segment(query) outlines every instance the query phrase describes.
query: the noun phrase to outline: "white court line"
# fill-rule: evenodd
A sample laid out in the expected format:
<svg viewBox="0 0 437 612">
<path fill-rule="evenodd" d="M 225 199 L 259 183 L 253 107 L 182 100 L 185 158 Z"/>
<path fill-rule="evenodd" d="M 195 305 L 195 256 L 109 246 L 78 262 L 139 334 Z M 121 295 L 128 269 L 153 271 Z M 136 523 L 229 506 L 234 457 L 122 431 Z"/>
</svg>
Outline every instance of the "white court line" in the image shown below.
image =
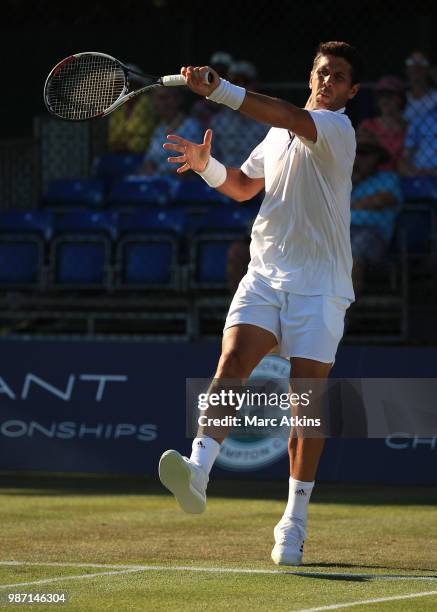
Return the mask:
<svg viewBox="0 0 437 612">
<path fill-rule="evenodd" d="M 312 608 L 307 608 L 298 610 L 295 612 L 319 612 L 331 610 L 337 610 L 343 608 L 354 607 L 352 606 L 362 605 L 385 602 L 398 600 L 418 598 L 428 596 L 437 595 L 437 591 L 426 592 L 416 593 L 405 595 L 394 596 L 357 601 L 340 604 L 335 604 Z"/>
<path fill-rule="evenodd" d="M 215 573 L 254 574 L 279 575 L 292 575 L 300 577 L 335 578 L 356 578 L 372 580 L 418 581 L 433 581 L 437 580 L 437 576 L 425 576 L 421 575 L 417 576 L 410 576 L 386 574 L 370 574 L 348 573 L 322 572 L 310 572 L 294 570 L 259 569 L 187 566 L 136 565 L 124 565 L 89 563 L 46 562 L 8 561 L 0 561 L 0 566 L 43 566 L 52 567 L 93 568 L 112 569 L 119 570 L 122 574 L 124 570 L 137 571 L 183 571 Z M 106 575 L 103 572 L 96 575 Z"/>
<path fill-rule="evenodd" d="M 32 566 L 40 566 L 63 567 L 85 568 L 90 567 L 94 568 L 113 569 L 142 569 L 146 566 L 141 565 L 125 564 L 112 564 L 90 563 L 55 562 L 48 562 L 38 561 L 34 562 L 26 561 L 0 561 L 0 566 L 23 566 L 27 565 Z"/>
<path fill-rule="evenodd" d="M 144 571 L 141 569 L 135 568 L 137 569 L 125 569 L 120 571 L 100 572 L 95 573 L 91 574 L 85 574 L 70 576 L 65 576 L 48 579 L 10 584 L 4 584 L 0 585 L 0 590 L 11 588 L 44 584 L 56 582 L 62 582 L 67 580 L 86 579 L 90 579 L 102 576 L 116 575 L 123 574 L 138 572 Z"/>
</svg>

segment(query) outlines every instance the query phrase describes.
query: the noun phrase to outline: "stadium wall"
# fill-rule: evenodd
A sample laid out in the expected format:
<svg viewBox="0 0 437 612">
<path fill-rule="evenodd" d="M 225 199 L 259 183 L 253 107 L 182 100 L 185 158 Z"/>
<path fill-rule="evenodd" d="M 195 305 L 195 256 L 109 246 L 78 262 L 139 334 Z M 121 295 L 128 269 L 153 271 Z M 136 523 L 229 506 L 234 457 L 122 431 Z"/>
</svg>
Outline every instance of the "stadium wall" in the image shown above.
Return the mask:
<svg viewBox="0 0 437 612">
<path fill-rule="evenodd" d="M 37 340 L 3 339 L 0 344 L 0 471 L 82 472 L 86 473 L 155 475 L 160 454 L 168 448 L 176 448 L 189 455 L 190 440 L 185 437 L 185 378 L 206 378 L 213 372 L 219 353 L 219 344 L 211 342 L 191 344 L 156 344 L 133 342 Z M 329 440 L 320 466 L 319 481 L 437 484 L 436 458 L 437 437 L 401 437 L 367 440 Z M 344 346 L 339 351 L 332 376 L 353 378 L 362 377 L 412 378 L 435 377 L 437 370 L 437 348 L 352 347 Z M 230 449 L 231 459 L 214 468 L 218 477 L 274 479 L 287 476 L 288 458 L 282 441 L 282 447 L 258 448 L 247 446 L 244 453 Z"/>
</svg>

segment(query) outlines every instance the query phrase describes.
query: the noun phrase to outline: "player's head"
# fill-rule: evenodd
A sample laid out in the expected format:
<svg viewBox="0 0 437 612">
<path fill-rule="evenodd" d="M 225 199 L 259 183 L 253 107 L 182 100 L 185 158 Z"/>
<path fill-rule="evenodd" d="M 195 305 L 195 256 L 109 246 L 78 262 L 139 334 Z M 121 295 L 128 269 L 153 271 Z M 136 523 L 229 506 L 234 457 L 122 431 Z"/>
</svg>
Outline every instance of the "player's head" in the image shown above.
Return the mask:
<svg viewBox="0 0 437 612">
<path fill-rule="evenodd" d="M 336 41 L 321 43 L 316 52 L 310 77 L 310 88 L 312 92 L 313 108 L 335 110 L 344 107 L 348 101 L 354 97 L 359 90 L 363 67 L 356 48 L 344 42 Z"/>
</svg>

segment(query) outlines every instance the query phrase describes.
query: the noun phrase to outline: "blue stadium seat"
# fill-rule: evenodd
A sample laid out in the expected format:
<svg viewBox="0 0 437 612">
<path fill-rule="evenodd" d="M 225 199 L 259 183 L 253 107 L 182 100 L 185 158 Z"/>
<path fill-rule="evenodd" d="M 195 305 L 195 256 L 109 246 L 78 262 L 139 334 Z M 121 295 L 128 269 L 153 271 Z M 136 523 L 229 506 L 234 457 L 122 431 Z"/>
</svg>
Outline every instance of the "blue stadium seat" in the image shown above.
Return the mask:
<svg viewBox="0 0 437 612">
<path fill-rule="evenodd" d="M 94 179 L 63 179 L 50 182 L 43 200 L 44 204 L 52 207 L 61 206 L 80 206 L 101 207 L 104 202 L 104 186 L 103 181 Z"/>
<path fill-rule="evenodd" d="M 153 288 L 174 289 L 178 287 L 178 270 L 179 240 L 185 229 L 185 214 L 183 210 L 167 209 L 169 210 L 156 209 L 149 209 L 137 210 L 130 213 L 120 213 L 119 226 L 119 233 L 121 237 L 117 246 L 117 274 L 116 285 L 118 289 Z"/>
<path fill-rule="evenodd" d="M 27 287 L 36 287 L 41 285 L 41 272 L 44 260 L 44 250 L 42 242 L 35 239 L 26 238 L 20 239 L 18 237 L 15 239 L 0 237 L 0 284 L 3 288 L 8 287 L 24 288 Z"/>
<path fill-rule="evenodd" d="M 203 288 L 207 289 L 214 288 L 225 288 L 227 284 L 227 272 L 226 274 L 228 250 L 233 240 L 221 240 L 217 239 L 213 241 L 201 241 L 197 244 L 195 264 L 195 272 L 194 281 L 190 284 L 197 288 Z"/>
<path fill-rule="evenodd" d="M 220 206 L 212 208 L 204 216 L 199 218 L 197 222 L 197 230 L 206 231 L 221 230 L 250 231 L 252 225 L 257 213 L 252 207 L 248 207 L 244 204 L 240 205 Z"/>
<path fill-rule="evenodd" d="M 401 180 L 401 185 L 405 200 L 412 201 L 437 200 L 437 176 L 424 176 L 422 177 L 403 177 Z"/>
<path fill-rule="evenodd" d="M 196 221 L 198 227 L 193 236 L 190 257 L 192 274 L 190 280 L 190 287 L 200 289 L 223 289 L 227 287 L 227 258 L 230 245 L 236 240 L 245 240 L 249 235 L 256 212 L 253 208 L 247 208 L 243 207 L 224 207 L 211 210 L 202 218 Z"/>
<path fill-rule="evenodd" d="M 94 177 L 104 182 L 107 190 L 111 188 L 123 178 L 136 172 L 138 168 L 142 163 L 145 154 L 122 154 L 110 153 L 96 157 L 93 162 L 92 173 Z"/>
<path fill-rule="evenodd" d="M 175 187 L 175 179 L 168 177 L 127 176 L 113 187 L 109 194 L 108 203 L 112 206 L 117 206 L 164 205 L 170 203 L 173 198 L 173 194 Z"/>
<path fill-rule="evenodd" d="M 52 283 L 58 287 L 83 289 L 86 288 L 107 288 L 107 267 L 110 257 L 109 250 L 103 241 L 90 240 L 81 242 L 73 242 L 61 241 L 56 243 L 54 274 L 51 277 Z"/>
<path fill-rule="evenodd" d="M 170 231 L 180 235 L 184 232 L 186 223 L 186 215 L 184 210 L 171 208 L 172 209 L 149 208 L 151 209 L 137 209 L 126 213 L 120 212 L 118 224 L 118 230 L 120 234 L 129 233 L 166 231 Z"/>
<path fill-rule="evenodd" d="M 33 288 L 42 287 L 45 246 L 45 241 L 50 239 L 52 231 L 52 214 L 46 211 L 4 211 L 0 213 L 0 285 L 4 288 L 10 287 L 19 288 Z"/>
<path fill-rule="evenodd" d="M 53 229 L 53 215 L 50 211 L 32 210 L 30 211 L 12 210 L 0 212 L 0 231 L 2 234 L 9 233 L 32 234 L 36 234 L 42 237 L 46 240 L 50 240 Z"/>
<path fill-rule="evenodd" d="M 203 204 L 209 202 L 229 203 L 231 199 L 214 189 L 208 186 L 204 180 L 199 177 L 195 176 L 187 179 L 182 179 L 178 180 L 174 196 L 175 203 L 194 204 Z"/>
<path fill-rule="evenodd" d="M 173 288 L 176 262 L 175 258 L 176 248 L 171 240 L 166 240 L 162 237 L 144 239 L 138 238 L 131 238 L 121 241 L 119 254 L 121 269 L 117 281 L 117 288 L 131 289 L 136 288 Z"/>
<path fill-rule="evenodd" d="M 101 233 L 106 234 L 113 239 L 116 239 L 118 228 L 118 213 L 114 211 L 94 211 L 77 209 L 68 212 L 56 214 L 54 220 L 53 233 L 57 235 L 64 233 Z"/>
<path fill-rule="evenodd" d="M 50 263 L 50 280 L 52 285 L 61 288 L 94 289 L 101 289 L 110 287 L 112 241 L 117 237 L 117 213 L 108 211 L 96 212 L 85 210 L 77 210 L 55 216 L 54 238 L 51 244 Z"/>
</svg>

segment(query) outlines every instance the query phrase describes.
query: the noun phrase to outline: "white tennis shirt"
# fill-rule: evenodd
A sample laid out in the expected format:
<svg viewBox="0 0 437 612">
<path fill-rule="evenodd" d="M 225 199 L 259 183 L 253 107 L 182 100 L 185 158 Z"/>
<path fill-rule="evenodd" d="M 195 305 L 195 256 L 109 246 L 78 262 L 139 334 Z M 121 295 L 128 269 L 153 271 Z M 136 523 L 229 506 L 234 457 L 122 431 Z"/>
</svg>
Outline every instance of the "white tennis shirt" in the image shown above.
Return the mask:
<svg viewBox="0 0 437 612">
<path fill-rule="evenodd" d="M 352 186 L 351 177 L 356 147 L 355 132 L 343 108 L 338 111 L 321 110 L 309 111 L 317 128 L 316 144 L 298 135 L 293 140 L 287 129 L 272 128 L 240 168 L 249 178 L 265 178 L 265 197 L 252 228 L 249 271 L 259 276 L 274 288 L 303 295 L 327 295 L 355 299 L 351 279 L 352 261 L 350 238 L 350 198 Z"/>
</svg>

